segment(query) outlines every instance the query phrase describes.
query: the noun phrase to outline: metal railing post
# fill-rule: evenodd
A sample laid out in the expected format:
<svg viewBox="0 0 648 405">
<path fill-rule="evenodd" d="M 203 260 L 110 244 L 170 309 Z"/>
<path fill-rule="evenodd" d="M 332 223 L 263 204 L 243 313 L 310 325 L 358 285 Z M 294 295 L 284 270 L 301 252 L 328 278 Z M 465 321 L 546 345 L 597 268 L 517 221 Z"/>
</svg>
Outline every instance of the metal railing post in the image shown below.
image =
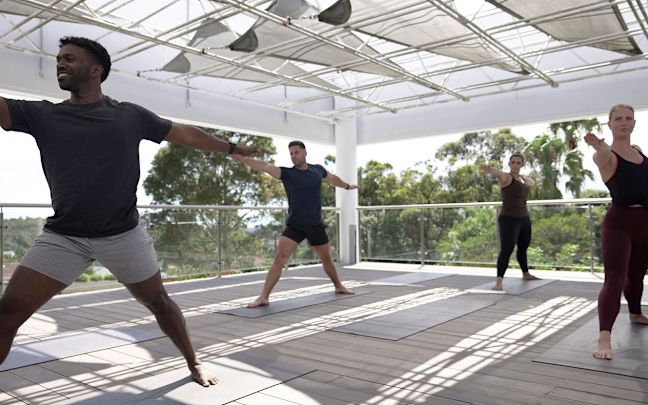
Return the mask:
<svg viewBox="0 0 648 405">
<path fill-rule="evenodd" d="M 218 273 L 217 277 L 219 278 L 222 277 L 222 268 L 223 264 L 222 255 L 222 225 L 223 221 L 222 214 L 223 210 L 218 210 L 218 266 L 217 264 Z"/>
<path fill-rule="evenodd" d="M 336 228 L 336 242 L 335 261 L 338 262 L 340 261 L 340 251 L 342 250 L 340 236 L 341 236 L 340 231 L 340 213 L 339 211 L 335 211 L 336 225 L 335 230 Z"/>
<path fill-rule="evenodd" d="M 594 240 L 594 230 L 592 212 L 592 205 L 588 203 L 588 221 L 589 229 L 590 251 L 590 273 L 595 276 L 594 267 L 594 251 L 595 247 Z"/>
<path fill-rule="evenodd" d="M 425 234 L 424 236 L 425 231 L 424 227 L 425 217 L 422 213 L 420 219 L 420 257 L 421 265 L 422 267 L 425 263 Z"/>
</svg>

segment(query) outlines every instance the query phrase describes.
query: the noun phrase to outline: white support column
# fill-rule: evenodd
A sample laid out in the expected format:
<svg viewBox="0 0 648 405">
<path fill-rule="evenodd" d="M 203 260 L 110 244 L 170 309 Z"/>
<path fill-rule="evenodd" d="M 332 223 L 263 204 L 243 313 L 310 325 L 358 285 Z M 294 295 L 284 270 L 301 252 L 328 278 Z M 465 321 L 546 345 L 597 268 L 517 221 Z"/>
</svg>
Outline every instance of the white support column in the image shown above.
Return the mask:
<svg viewBox="0 0 648 405">
<path fill-rule="evenodd" d="M 339 262 L 342 264 L 351 264 L 356 262 L 358 257 L 357 250 L 358 221 L 357 217 L 358 195 L 357 190 L 349 191 L 338 188 L 336 190 L 336 205 L 340 210 L 340 220 L 339 237 L 340 255 Z M 356 117 L 339 121 L 335 125 L 336 159 L 336 174 L 343 180 L 352 184 L 357 184 L 357 134 Z"/>
</svg>

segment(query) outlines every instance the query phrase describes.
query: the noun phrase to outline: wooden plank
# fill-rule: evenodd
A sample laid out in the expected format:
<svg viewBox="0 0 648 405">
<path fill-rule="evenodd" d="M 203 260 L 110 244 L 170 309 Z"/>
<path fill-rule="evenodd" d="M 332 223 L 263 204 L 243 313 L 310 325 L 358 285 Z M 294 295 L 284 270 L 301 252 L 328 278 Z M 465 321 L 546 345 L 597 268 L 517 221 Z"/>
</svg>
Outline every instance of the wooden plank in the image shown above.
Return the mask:
<svg viewBox="0 0 648 405">
<path fill-rule="evenodd" d="M 0 374 L 0 390 L 9 396 L 9 401 L 12 401 L 12 397 L 30 404 L 59 404 L 67 399 L 56 392 L 13 373 L 9 372 L 4 372 Z"/>
<path fill-rule="evenodd" d="M 635 405 L 639 402 L 624 399 L 612 396 L 591 393 L 563 388 L 556 388 L 550 395 L 551 397 L 562 400 L 567 400 L 578 401 L 590 404 L 599 405 L 608 405 L 612 404 L 617 405 Z M 640 403 L 645 403 L 648 398 L 644 398 Z"/>
</svg>

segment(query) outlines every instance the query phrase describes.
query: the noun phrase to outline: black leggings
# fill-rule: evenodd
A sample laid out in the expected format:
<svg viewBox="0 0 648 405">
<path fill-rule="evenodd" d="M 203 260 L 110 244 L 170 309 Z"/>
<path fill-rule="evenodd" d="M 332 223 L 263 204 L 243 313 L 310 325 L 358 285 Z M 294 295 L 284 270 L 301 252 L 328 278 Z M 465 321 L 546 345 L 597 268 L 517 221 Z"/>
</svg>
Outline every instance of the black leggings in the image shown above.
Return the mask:
<svg viewBox="0 0 648 405">
<path fill-rule="evenodd" d="M 497 262 L 497 277 L 503 277 L 508 267 L 510 257 L 516 244 L 517 246 L 517 260 L 523 273 L 528 273 L 527 253 L 526 253 L 531 241 L 531 222 L 529 216 L 521 217 L 516 217 L 501 215 L 498 218 L 498 222 L 500 245 L 500 250 Z"/>
</svg>

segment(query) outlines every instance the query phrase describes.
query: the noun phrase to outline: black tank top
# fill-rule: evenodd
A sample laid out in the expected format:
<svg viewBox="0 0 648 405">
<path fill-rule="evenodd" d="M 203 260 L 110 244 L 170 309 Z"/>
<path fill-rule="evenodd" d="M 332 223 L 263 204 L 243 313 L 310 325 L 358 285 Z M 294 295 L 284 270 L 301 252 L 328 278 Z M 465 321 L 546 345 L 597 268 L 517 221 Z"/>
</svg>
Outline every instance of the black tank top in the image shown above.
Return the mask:
<svg viewBox="0 0 648 405">
<path fill-rule="evenodd" d="M 530 187 L 528 185 L 516 180 L 513 177 L 511 184 L 505 187 L 501 188 L 502 198 L 502 208 L 500 214 L 501 215 L 517 217 L 523 217 L 528 216 L 528 214 L 526 202 Z"/>
<path fill-rule="evenodd" d="M 639 204 L 648 209 L 648 162 L 646 156 L 639 152 L 642 157 L 642 161 L 639 165 L 626 160 L 616 153 L 612 151 L 617 157 L 617 167 L 615 172 L 611 178 L 605 183 L 609 190 L 611 195 L 613 204 L 624 206 Z"/>
</svg>

